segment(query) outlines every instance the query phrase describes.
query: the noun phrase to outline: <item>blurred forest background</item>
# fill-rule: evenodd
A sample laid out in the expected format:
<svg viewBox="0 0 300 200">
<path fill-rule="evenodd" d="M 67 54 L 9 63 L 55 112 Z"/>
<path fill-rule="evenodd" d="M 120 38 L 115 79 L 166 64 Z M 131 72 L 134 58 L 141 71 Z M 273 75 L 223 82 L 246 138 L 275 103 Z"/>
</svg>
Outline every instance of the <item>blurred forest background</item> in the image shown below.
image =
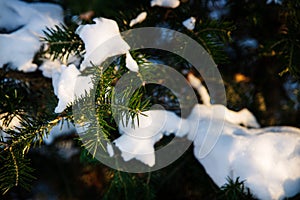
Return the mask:
<svg viewBox="0 0 300 200">
<path fill-rule="evenodd" d="M 115 0 L 111 1 L 103 0 L 57 0 L 44 2 L 53 2 L 62 5 L 65 10 L 65 18 L 66 24 L 70 23 L 74 17 L 93 10 L 92 15 L 87 21 L 95 17 L 106 17 L 117 21 L 121 30 L 129 29 L 128 22 L 142 11 L 148 11 L 147 19 L 135 27 L 156 26 L 165 27 L 180 31 L 196 39 L 197 32 L 201 33 L 201 27 L 205 27 L 205 23 L 216 23 L 220 29 L 224 28 L 230 40 L 219 44 L 223 53 L 212 53 L 223 78 L 226 90 L 228 109 L 239 110 L 245 107 L 253 112 L 262 126 L 279 125 L 290 125 L 300 128 L 300 41 L 300 0 L 295 1 L 235 0 L 182 0 L 180 6 L 175 9 L 156 7 L 150 7 L 150 0 Z M 191 148 L 179 159 L 171 165 L 161 170 L 145 174 L 130 174 L 114 171 L 98 162 L 86 154 L 73 139 L 77 135 L 70 135 L 58 139 L 51 145 L 31 150 L 28 155 L 32 163 L 35 178 L 30 192 L 18 187 L 14 188 L 5 195 L 3 199 L 177 199 L 250 199 L 247 195 L 237 196 L 227 195 L 236 192 L 229 189 L 226 194 L 215 185 L 198 162 L 194 157 Z M 0 69 L 0 73 L 2 77 L 18 80 L 18 84 L 23 84 L 25 96 L 24 102 L 32 102 L 31 108 L 54 109 L 49 104 L 57 104 L 51 88 L 51 80 L 43 77 L 40 72 L 24 73 Z M 192 16 L 197 19 L 196 29 L 193 33 L 183 27 L 181 22 Z M 183 72 L 190 69 L 185 66 L 173 64 L 175 68 Z"/>
</svg>

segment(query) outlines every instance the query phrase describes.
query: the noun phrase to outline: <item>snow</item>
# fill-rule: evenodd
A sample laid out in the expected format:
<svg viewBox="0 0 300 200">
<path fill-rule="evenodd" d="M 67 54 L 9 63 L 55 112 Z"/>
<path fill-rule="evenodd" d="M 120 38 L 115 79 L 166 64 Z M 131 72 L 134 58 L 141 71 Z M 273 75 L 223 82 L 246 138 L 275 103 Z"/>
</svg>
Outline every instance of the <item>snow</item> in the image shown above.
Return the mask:
<svg viewBox="0 0 300 200">
<path fill-rule="evenodd" d="M 203 102 L 203 104 L 208 106 L 211 105 L 210 101 L 210 97 L 207 90 L 206 89 L 202 84 L 200 80 L 197 78 L 191 73 L 189 73 L 187 78 L 192 87 L 196 89 L 201 98 Z"/>
<path fill-rule="evenodd" d="M 136 18 L 131 20 L 129 24 L 130 27 L 132 27 L 137 24 L 141 23 L 145 20 L 147 16 L 147 12 L 143 11 L 145 12 L 141 12 Z"/>
<path fill-rule="evenodd" d="M 76 32 L 80 37 L 83 41 L 85 45 L 86 53 L 82 62 L 80 66 L 81 71 L 87 67 L 91 67 L 91 62 L 95 65 L 99 65 L 104 62 L 108 58 L 114 56 L 123 54 L 127 54 L 127 59 L 130 63 L 126 62 L 126 66 L 133 71 L 138 71 L 137 64 L 131 64 L 136 61 L 134 61 L 130 54 L 128 54 L 130 47 L 121 37 L 117 23 L 113 20 L 104 18 L 96 18 L 93 20 L 96 24 L 91 24 L 81 25 L 77 28 Z"/>
<path fill-rule="evenodd" d="M 157 6 L 169 8 L 175 8 L 179 6 L 180 5 L 180 1 L 178 0 L 151 0 L 151 5 L 152 7 Z"/>
<path fill-rule="evenodd" d="M 189 30 L 194 30 L 196 21 L 196 18 L 195 17 L 191 17 L 182 22 L 183 25 Z"/>
<path fill-rule="evenodd" d="M 295 195 L 300 189 L 300 130 L 296 128 L 280 126 L 276 127 L 259 128 L 259 124 L 253 114 L 247 108 L 237 112 L 228 109 L 222 105 L 211 105 L 209 95 L 206 89 L 198 79 L 193 76 L 188 77 L 191 84 L 198 92 L 204 104 L 195 105 L 190 115 L 185 119 L 179 117 L 172 112 L 163 110 L 152 110 L 144 112 L 139 117 L 139 127 L 135 117 L 132 128 L 130 119 L 128 125 L 119 122 L 120 137 L 112 142 L 120 149 L 122 158 L 126 161 L 135 159 L 151 167 L 155 165 L 155 152 L 154 145 L 165 136 L 172 134 L 178 137 L 186 137 L 194 143 L 194 155 L 204 167 L 206 171 L 218 186 L 224 185 L 228 176 L 234 179 L 240 177 L 255 196 L 261 199 L 281 199 Z M 121 37 L 117 23 L 112 20 L 104 18 L 94 18 L 95 24 L 80 25 L 76 31 L 85 43 L 86 53 L 79 69 L 74 64 L 62 65 L 57 61 L 45 61 L 41 68 L 44 76 L 51 78 L 55 94 L 59 100 L 55 112 L 60 113 L 78 97 L 83 95 L 92 88 L 91 76 L 81 76 L 81 71 L 92 64 L 99 65 L 109 57 L 119 55 L 126 54 L 126 66 L 130 71 L 138 72 L 138 65 L 129 52 L 130 47 Z M 41 47 L 40 38 L 43 34 L 44 27 L 51 27 L 63 21 L 62 9 L 57 5 L 46 3 L 28 3 L 16 0 L 0 0 L 0 67 L 8 63 L 11 68 L 26 72 L 36 71 L 37 65 L 32 62 L 35 54 Z M 74 125 L 60 124 L 53 127 L 49 135 L 44 140 L 46 144 L 51 144 L 57 136 L 75 130 Z M 1 135 L 6 142 L 9 136 L 4 131 L 21 126 L 18 116 L 14 116 L 10 124 L 6 126 L 3 125 L 3 113 L 0 117 Z M 151 6 L 160 6 L 170 8 L 177 8 L 180 4 L 180 0 L 151 0 Z M 146 18 L 147 13 L 143 12 L 130 22 L 130 26 L 140 23 Z M 189 30 L 194 30 L 195 18 L 191 17 L 182 23 Z M 239 44 L 248 47 L 257 47 L 257 41 L 246 39 Z M 114 153 L 111 144 L 107 144 L 107 149 L 109 156 L 113 157 Z M 219 126 L 223 127 L 222 132 L 217 132 Z M 267 4 L 274 1 L 268 0 Z M 282 3 L 275 0 L 274 3 Z"/>
<path fill-rule="evenodd" d="M 300 130 L 295 128 L 292 132 L 290 127 L 271 127 L 260 129 L 248 129 L 231 123 L 225 122 L 223 131 L 215 146 L 208 155 L 204 157 L 200 157 L 201 151 L 201 141 L 205 133 L 205 129 L 199 129 L 197 137 L 194 142 L 194 152 L 195 156 L 204 167 L 206 171 L 216 184 L 220 187 L 225 184 L 228 176 L 234 180 L 239 176 L 241 181 L 246 179 L 245 186 L 250 188 L 251 192 L 260 199 L 281 199 L 286 196 L 291 197 L 300 191 L 300 155 L 299 151 L 300 147 Z M 289 180 L 296 180 L 295 185 L 286 186 Z M 213 118 L 213 124 L 217 123 L 221 123 Z"/>
<path fill-rule="evenodd" d="M 42 64 L 40 65 L 39 70 L 41 70 L 44 77 L 51 78 L 57 74 L 57 73 L 61 73 L 61 65 L 62 65 L 60 61 L 58 60 L 56 60 L 52 61 L 48 59 L 44 59 Z"/>
<path fill-rule="evenodd" d="M 222 105 L 217 105 L 207 106 L 198 104 L 193 109 L 190 115 L 187 119 L 181 119 L 170 111 L 156 110 L 148 111 L 143 114 L 151 117 L 140 116 L 140 126 L 133 128 L 129 125 L 128 127 L 119 124 L 119 129 L 122 135 L 113 142 L 122 151 L 121 155 L 125 161 L 136 159 L 151 167 L 155 165 L 154 144 L 162 138 L 163 134 L 168 135 L 173 132 L 176 136 L 184 137 L 187 133 L 189 139 L 194 139 L 193 133 L 189 132 L 196 126 L 198 127 L 194 141 L 194 152 L 195 156 L 204 167 L 206 171 L 216 184 L 220 187 L 225 184 L 228 176 L 234 180 L 238 177 L 242 180 L 246 180 L 245 186 L 250 188 L 251 192 L 260 199 L 280 199 L 293 196 L 300 191 L 300 129 L 289 127 L 274 127 L 250 129 L 237 125 L 241 123 L 247 126 L 258 126 L 257 122 L 253 123 L 254 116 L 249 117 L 249 112 L 242 111 L 234 113 Z M 205 141 L 209 141 L 209 137 L 214 137 L 215 133 L 213 127 L 208 134 L 209 125 L 224 124 L 224 127 L 220 136 L 213 148 L 208 147 Z M 224 110 L 226 111 L 225 119 L 216 117 L 212 118 L 212 112 L 220 112 L 218 116 L 222 116 Z M 196 125 L 197 119 L 200 119 L 200 123 Z M 217 109 L 212 109 L 215 107 L 220 107 Z"/>
<path fill-rule="evenodd" d="M 5 64 L 9 64 L 10 68 L 20 70 L 26 72 L 31 72 L 36 70 L 38 66 L 32 62 L 35 54 L 41 47 L 40 37 L 43 36 L 43 31 L 47 27 L 53 27 L 63 21 L 63 12 L 60 6 L 47 3 L 28 3 L 16 0 L 8 1 L 0 0 L 1 9 L 0 20 L 0 29 L 10 33 L 4 33 L 0 34 L 0 68 Z M 101 63 L 109 57 L 122 54 L 126 54 L 126 65 L 130 71 L 138 72 L 138 65 L 129 52 L 130 47 L 121 37 L 117 23 L 113 20 L 102 18 L 97 18 L 93 21 L 97 24 L 80 25 L 76 31 L 85 43 L 86 53 L 80 67 L 81 71 L 92 63 L 96 65 Z M 55 94 L 59 100 L 57 107 L 55 109 L 55 113 L 60 113 L 65 109 L 67 105 L 72 103 L 75 98 L 82 95 L 91 88 L 91 77 L 78 76 L 82 73 L 73 65 L 66 66 L 61 64 L 61 61 L 56 60 L 52 61 L 48 59 L 44 59 L 40 69 L 45 77 L 52 78 L 52 82 Z M 71 57 L 76 64 L 78 57 Z M 83 83 L 77 85 L 75 90 L 76 81 Z M 106 46 L 102 45 L 109 40 Z M 65 63 L 72 62 L 70 59 Z"/>
<path fill-rule="evenodd" d="M 152 110 L 144 112 L 139 118 L 139 127 L 137 124 L 137 118 L 134 119 L 134 127 L 131 126 L 131 120 L 126 127 L 120 121 L 119 126 L 119 131 L 122 135 L 113 142 L 121 151 L 122 158 L 126 161 L 136 159 L 151 167 L 155 165 L 154 144 L 164 136 L 173 133 L 178 137 L 186 137 L 194 143 L 194 155 L 204 167 L 206 171 L 215 183 L 220 187 L 226 183 L 226 178 L 229 177 L 235 180 L 238 176 L 241 180 L 245 180 L 245 186 L 250 188 L 251 192 L 259 199 L 280 199 L 293 196 L 300 192 L 300 129 L 292 127 L 280 126 L 261 128 L 254 115 L 247 108 L 237 112 L 230 110 L 223 105 L 208 105 L 196 104 L 187 119 L 182 119 L 170 111 L 160 110 Z M 194 77 L 189 75 L 188 78 L 195 89 L 200 87 L 201 82 Z M 217 127 L 223 127 L 221 132 Z M 209 94 L 202 91 L 204 96 Z"/>
<path fill-rule="evenodd" d="M 9 68 L 15 69 L 26 72 L 31 72 L 37 70 L 37 64 L 32 63 L 34 54 L 39 50 L 40 42 L 36 38 L 36 36 L 32 35 L 30 31 L 25 29 L 21 29 L 14 33 L 10 34 L 0 34 L 0 44 L 1 48 L 0 59 L 0 63 L 1 69 L 5 64 L 9 64 Z"/>
<path fill-rule="evenodd" d="M 26 72 L 31 72 L 37 70 L 37 64 L 32 63 L 35 53 L 39 51 L 41 44 L 40 37 L 44 35 L 42 31 L 47 27 L 53 27 L 58 24 L 63 22 L 63 11 L 60 6 L 48 3 L 27 3 L 22 1 L 14 0 L 7 1 L 5 0 L 0 0 L 0 30 L 4 30 L 4 33 L 0 33 L 0 69 L 6 64 L 9 64 L 10 68 Z"/>
<path fill-rule="evenodd" d="M 282 0 L 267 0 L 267 2 L 265 3 L 269 4 L 273 2 L 276 4 L 282 4 Z"/>
<path fill-rule="evenodd" d="M 77 69 L 75 65 L 72 64 L 68 66 L 61 65 L 61 73 L 62 74 L 58 73 L 53 77 L 53 84 L 54 92 L 57 96 L 58 100 L 59 98 L 58 104 L 55 110 L 56 113 L 60 113 L 65 110 L 66 107 L 73 102 L 76 98 L 84 95 L 86 91 L 89 92 L 89 91 L 92 87 L 92 83 L 91 76 L 80 76 L 81 72 Z M 81 84 L 76 84 L 76 83 L 80 83 Z"/>
<path fill-rule="evenodd" d="M 135 158 L 136 159 L 151 167 L 155 164 L 155 153 L 154 144 L 162 138 L 164 134 L 168 135 L 171 133 L 175 133 L 179 135 L 183 135 L 187 134 L 188 127 L 183 123 L 181 119 L 171 112 L 162 110 L 152 110 L 145 112 L 139 116 L 139 126 L 137 118 L 138 117 L 134 118 L 134 128 L 131 126 L 132 122 L 131 118 L 126 126 L 121 121 L 119 124 L 119 131 L 122 135 L 112 142 L 121 150 L 121 155 L 125 162 Z M 111 151 L 107 148 L 108 152 Z"/>
<path fill-rule="evenodd" d="M 234 124 L 240 124 L 246 126 L 246 127 L 259 128 L 260 126 L 253 114 L 247 109 L 245 108 L 237 112 L 227 109 L 226 108 L 226 113 L 225 115 L 226 121 L 230 122 Z"/>
<path fill-rule="evenodd" d="M 122 135 L 113 142 L 121 150 L 123 159 L 126 161 L 130 160 L 134 158 L 141 161 L 145 164 L 151 166 L 155 165 L 154 150 L 154 144 L 158 141 L 165 135 L 175 134 L 175 136 L 180 137 L 188 136 L 188 139 L 193 140 L 195 135 L 199 135 L 199 129 L 197 133 L 188 132 L 195 129 L 196 123 L 200 117 L 201 124 L 198 124 L 205 133 L 208 130 L 212 116 L 216 117 L 216 110 L 221 110 L 220 114 L 225 112 L 225 116 L 219 120 L 226 120 L 231 123 L 242 124 L 246 126 L 259 127 L 259 125 L 253 115 L 248 110 L 244 110 L 237 112 L 229 110 L 224 105 L 216 105 L 208 106 L 197 104 L 194 108 L 190 116 L 186 119 L 182 119 L 172 112 L 161 110 L 152 110 L 144 112 L 139 117 L 139 126 L 138 123 L 137 118 L 134 118 L 134 126 L 130 125 L 132 124 L 131 118 L 126 127 L 121 121 L 119 124 L 119 131 Z M 202 140 L 198 138 L 195 144 L 201 144 Z M 221 114 L 218 115 L 222 117 Z"/>
<path fill-rule="evenodd" d="M 10 113 L 3 113 L 1 114 L 0 115 L 0 138 L 2 138 L 1 141 L 6 142 L 10 137 L 10 135 L 6 133 L 6 131 L 17 128 L 20 128 L 21 126 L 20 120 L 18 115 L 12 117 L 10 123 L 8 124 L 4 124 L 4 118 Z"/>
<path fill-rule="evenodd" d="M 108 142 L 106 148 L 108 153 L 110 157 L 113 157 L 114 155 L 114 151 L 112 145 L 109 143 Z"/>
<path fill-rule="evenodd" d="M 13 1 L 13 0 L 8 3 L 8 1 L 2 0 L 0 2 L 1 7 L 0 5 L 0 23 L 1 31 L 8 32 L 10 32 L 19 28 L 26 24 L 26 18 L 22 17 L 18 14 L 18 10 L 13 7 L 15 7 L 20 6 L 18 7 L 23 7 L 25 3 L 20 1 Z M 16 16 L 17 17 L 13 20 L 12 21 L 12 16 Z"/>
<path fill-rule="evenodd" d="M 69 54 L 68 57 L 65 56 L 61 58 L 57 59 L 52 59 L 50 54 L 47 53 L 42 56 L 44 57 L 39 59 L 43 62 L 42 63 L 39 67 L 39 70 L 42 71 L 43 76 L 49 78 L 53 78 L 54 75 L 58 73 L 61 73 L 61 65 L 68 65 L 73 64 L 77 66 L 81 63 L 81 58 L 77 55 L 75 55 Z"/>
<path fill-rule="evenodd" d="M 129 52 L 127 52 L 126 55 L 126 67 L 130 70 L 134 72 L 138 72 L 139 68 L 139 67 L 136 61 L 134 60 Z"/>
<path fill-rule="evenodd" d="M 231 123 L 242 124 L 246 126 L 251 126 L 258 127 L 259 125 L 256 121 L 255 117 L 248 110 L 244 111 L 236 112 L 228 110 L 224 105 L 216 105 L 208 106 L 197 104 L 194 108 L 190 116 L 186 119 L 182 119 L 172 112 L 161 110 L 154 110 L 143 112 L 143 114 L 139 116 L 139 126 L 136 117 L 134 120 L 134 126 L 130 125 L 132 124 L 131 118 L 126 127 L 121 121 L 119 124 L 119 131 L 122 135 L 117 139 L 113 141 L 120 150 L 125 161 L 135 158 L 150 166 L 155 165 L 154 150 L 154 144 L 158 141 L 165 135 L 175 134 L 178 137 L 183 137 L 187 135 L 190 140 L 194 140 L 194 133 L 188 132 L 195 129 L 190 127 L 196 126 L 197 119 L 201 118 L 201 124 L 199 125 L 204 132 L 206 132 L 211 122 L 211 116 L 217 117 L 214 112 L 219 109 L 225 113 L 225 118 L 221 118 L 220 120 L 226 120 Z M 195 143 L 200 145 L 202 141 L 198 138 Z M 199 131 L 195 134 L 199 135 Z"/>
<path fill-rule="evenodd" d="M 57 95 L 58 99 L 59 99 L 57 107 L 55 108 L 55 112 L 58 113 L 62 112 L 67 106 L 69 104 L 74 101 L 74 91 L 76 83 L 77 76 L 80 74 L 79 70 L 73 65 L 72 65 L 68 67 L 66 66 L 61 66 L 61 71 L 62 71 L 59 77 L 58 79 L 57 77 L 57 82 L 53 82 L 54 91 L 58 94 Z"/>
<path fill-rule="evenodd" d="M 43 142 L 48 145 L 52 144 L 55 139 L 63 135 L 67 135 L 73 132 L 75 132 L 75 128 L 73 124 L 71 123 L 60 121 L 57 125 L 53 126 L 48 135 L 43 138 Z"/>
</svg>

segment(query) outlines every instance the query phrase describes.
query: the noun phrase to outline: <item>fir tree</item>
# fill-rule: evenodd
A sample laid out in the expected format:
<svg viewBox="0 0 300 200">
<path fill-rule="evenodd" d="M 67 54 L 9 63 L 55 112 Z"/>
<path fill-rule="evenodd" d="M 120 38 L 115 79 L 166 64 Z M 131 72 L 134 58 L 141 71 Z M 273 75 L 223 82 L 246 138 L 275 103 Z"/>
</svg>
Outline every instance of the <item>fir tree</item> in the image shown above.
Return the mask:
<svg viewBox="0 0 300 200">
<path fill-rule="evenodd" d="M 0 99 L 1 103 L 0 112 L 3 121 L 1 130 L 6 128 L 14 117 L 18 118 L 22 126 L 18 128 L 12 128 L 4 131 L 10 136 L 6 138 L 0 138 L 0 188 L 3 194 L 7 193 L 13 186 L 20 186 L 30 190 L 30 183 L 35 177 L 34 170 L 30 166 L 30 160 L 26 157 L 31 148 L 38 148 L 43 142 L 44 137 L 50 133 L 51 128 L 61 121 L 65 123 L 73 123 L 74 119 L 71 110 L 72 106 L 81 108 L 83 124 L 90 119 L 90 107 L 95 105 L 86 105 L 90 94 L 86 94 L 71 105 L 61 114 L 52 114 L 55 106 L 54 94 L 50 94 L 52 99 L 45 109 L 37 110 L 34 106 L 26 103 L 34 98 L 27 97 L 34 94 L 36 89 L 29 87 L 25 82 L 19 82 L 8 76 L 7 70 L 3 69 L 0 75 Z M 147 19 L 141 24 L 136 25 L 136 27 L 151 26 L 167 27 L 185 33 L 200 43 L 219 65 L 226 65 L 230 60 L 225 50 L 228 46 L 232 45 L 232 35 L 237 27 L 233 19 L 213 20 L 208 17 L 208 1 L 200 1 L 182 2 L 178 8 L 172 9 L 157 7 L 150 7 L 148 1 L 136 1 L 137 4 L 125 5 L 123 1 L 117 1 L 116 5 L 121 8 L 130 7 L 124 11 L 102 10 L 96 11 L 97 16 L 109 17 L 117 21 L 121 31 L 130 29 L 129 25 L 130 19 L 143 11 L 147 11 L 148 15 Z M 112 113 L 117 112 L 127 119 L 122 123 L 128 123 L 129 119 L 148 109 L 151 105 L 160 101 L 158 96 L 153 95 L 154 91 L 165 94 L 169 97 L 174 96 L 169 91 L 158 86 L 148 85 L 141 87 L 135 91 L 128 87 L 124 93 L 131 96 L 129 106 L 125 108 L 113 100 L 114 91 L 113 86 L 118 79 L 129 70 L 125 66 L 125 57 L 122 56 L 114 60 L 104 72 L 102 66 L 94 66 L 99 69 L 95 75 L 101 79 L 93 79 L 97 87 L 93 89 L 96 95 L 95 99 L 96 105 L 96 116 L 91 116 L 97 121 L 90 123 L 82 145 L 82 162 L 97 162 L 94 158 L 98 148 L 104 148 L 103 143 L 117 136 L 117 125 L 113 120 Z M 276 58 L 286 64 L 282 72 L 290 71 L 294 75 L 299 78 L 300 74 L 299 65 L 300 60 L 295 56 L 299 54 L 299 14 L 297 10 L 300 4 L 298 1 L 286 1 L 281 5 L 276 5 L 277 14 L 283 17 L 279 32 L 270 39 L 260 51 L 260 56 L 274 56 L 271 51 L 275 51 Z M 155 186 L 160 173 L 140 175 L 136 174 L 128 174 L 110 169 L 112 179 L 103 199 L 114 199 L 119 196 L 128 199 L 155 199 Z M 42 51 L 37 54 L 41 58 L 50 55 L 51 59 L 58 59 L 65 60 L 71 55 L 83 56 L 85 52 L 84 43 L 75 32 L 78 25 L 71 21 L 67 21 L 65 25 L 57 26 L 53 29 L 48 28 L 44 31 L 46 36 L 42 39 L 48 47 L 46 51 Z M 244 184 L 237 179 L 236 181 L 230 180 L 228 185 L 224 186 L 222 195 L 237 195 L 229 199 L 238 199 L 241 195 L 244 199 L 251 198 L 249 193 L 244 195 Z M 146 75 L 147 62 L 145 58 L 151 58 L 151 51 L 138 51 L 130 52 L 139 65 L 141 72 L 137 75 L 141 82 Z M 180 70 L 191 70 L 192 66 L 184 60 L 172 55 L 166 59 L 165 55 L 153 57 L 162 60 Z M 182 26 L 182 21 L 192 16 L 196 16 L 197 22 L 194 31 L 188 30 Z M 249 25 L 251 30 L 259 28 L 260 16 L 254 16 L 250 21 Z M 176 112 L 180 113 L 176 99 L 172 98 L 166 106 Z M 240 10 L 242 2 L 232 0 L 232 7 Z M 245 5 L 250 4 L 247 8 L 257 4 L 245 1 Z M 85 148 L 95 153 L 91 155 L 86 153 Z M 98 126 L 92 124 L 99 124 L 102 131 L 99 132 Z M 119 67 L 118 71 L 114 70 L 115 65 Z M 85 5 L 92 9 L 94 5 Z M 89 74 L 89 69 L 83 72 Z M 90 23 L 88 20 L 81 23 Z M 86 8 L 80 12 L 90 9 Z M 78 3 L 73 5 L 82 5 Z"/>
</svg>

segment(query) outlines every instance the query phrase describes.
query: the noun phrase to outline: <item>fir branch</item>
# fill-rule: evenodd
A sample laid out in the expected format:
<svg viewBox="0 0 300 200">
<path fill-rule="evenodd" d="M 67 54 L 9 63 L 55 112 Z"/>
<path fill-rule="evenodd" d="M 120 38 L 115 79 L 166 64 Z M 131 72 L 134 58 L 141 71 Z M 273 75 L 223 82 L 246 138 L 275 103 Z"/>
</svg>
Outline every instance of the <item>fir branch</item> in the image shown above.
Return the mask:
<svg viewBox="0 0 300 200">
<path fill-rule="evenodd" d="M 300 80 L 300 60 L 299 56 L 300 50 L 300 42 L 299 38 L 300 34 L 300 16 L 297 11 L 299 8 L 299 0 L 295 1 L 288 1 L 284 2 L 280 12 L 285 13 L 285 17 L 283 18 L 281 28 L 279 31 L 278 40 L 273 43 L 269 48 L 277 53 L 277 56 L 283 60 L 285 69 L 284 69 L 278 74 L 281 76 L 286 73 L 289 72 L 294 76 Z"/>
<path fill-rule="evenodd" d="M 75 33 L 75 29 L 74 28 L 70 28 L 63 25 L 58 26 L 57 24 L 54 28 L 48 28 L 44 31 L 45 37 L 42 38 L 42 41 L 47 43 L 48 47 L 48 48 L 45 53 L 49 53 L 50 54 L 52 59 L 68 59 L 68 58 L 70 54 L 81 55 L 84 51 L 84 44 L 80 37 Z"/>
<path fill-rule="evenodd" d="M 10 147 L 9 149 L 1 153 L 0 158 L 1 167 L 0 168 L 0 188 L 3 194 L 7 193 L 12 187 L 19 186 L 27 190 L 29 190 L 31 186 L 30 184 L 33 179 L 36 177 L 32 176 L 33 169 L 29 167 L 30 163 L 30 160 L 25 158 L 21 150 L 17 148 Z"/>
<path fill-rule="evenodd" d="M 205 23 L 203 23 L 200 19 L 200 22 L 198 26 L 196 26 L 193 37 L 198 41 L 213 58 L 216 63 L 226 63 L 228 60 L 227 54 L 225 52 L 225 45 L 231 42 L 231 33 L 235 28 L 232 23 L 228 22 L 222 22 L 214 20 L 209 20 Z"/>
<path fill-rule="evenodd" d="M 74 110 L 80 112 L 74 114 L 80 116 L 76 121 L 76 122 L 85 126 L 85 133 L 79 138 L 83 143 L 82 145 L 91 153 L 93 157 L 106 151 L 104 143 L 112 136 L 111 131 L 115 131 L 115 128 L 120 121 L 127 124 L 130 118 L 132 119 L 140 113 L 145 110 L 149 102 L 143 99 L 144 92 L 141 88 L 135 91 L 132 87 L 121 88 L 123 94 L 115 93 L 114 88 L 115 83 L 123 74 L 128 72 L 128 70 L 125 66 L 125 56 L 122 56 L 121 58 L 114 60 L 108 68 L 104 70 L 102 66 L 96 66 L 92 67 L 97 71 L 92 70 L 93 74 L 92 82 L 94 87 L 91 92 L 86 94 L 80 98 L 76 99 L 73 104 Z M 125 98 L 129 99 L 128 105 L 126 105 L 121 101 Z M 82 72 L 86 75 L 91 75 L 89 69 Z M 115 70 L 115 66 L 119 66 L 119 70 Z M 91 98 L 95 98 L 95 102 L 90 101 Z M 90 97 L 91 93 L 95 95 L 95 97 Z M 90 108 L 96 108 L 96 115 L 93 109 Z M 113 117 L 113 113 L 117 113 L 117 115 Z M 107 155 L 99 155 L 103 157 Z"/>
<path fill-rule="evenodd" d="M 15 186 L 17 186 L 19 181 L 19 169 L 16 158 L 12 149 L 12 147 L 10 147 L 9 150 L 15 167 Z"/>
<path fill-rule="evenodd" d="M 255 199 L 248 188 L 246 188 L 244 184 L 246 180 L 240 181 L 238 176 L 235 181 L 229 177 L 227 177 L 227 183 L 223 185 L 220 189 L 221 189 L 219 196 L 219 199 L 234 200 L 251 200 Z"/>
<path fill-rule="evenodd" d="M 11 137 L 10 146 L 14 147 L 15 146 L 19 146 L 26 145 L 22 148 L 29 149 L 30 149 L 31 145 L 35 146 L 41 144 L 46 136 L 49 134 L 51 129 L 55 126 L 61 121 L 64 123 L 64 117 L 60 116 L 57 117 L 50 121 L 47 117 L 39 119 L 34 119 L 28 118 L 26 119 L 22 118 L 21 122 L 21 126 L 20 128 L 16 128 L 16 130 L 9 130 L 8 129 L 7 134 L 11 135 Z"/>
</svg>

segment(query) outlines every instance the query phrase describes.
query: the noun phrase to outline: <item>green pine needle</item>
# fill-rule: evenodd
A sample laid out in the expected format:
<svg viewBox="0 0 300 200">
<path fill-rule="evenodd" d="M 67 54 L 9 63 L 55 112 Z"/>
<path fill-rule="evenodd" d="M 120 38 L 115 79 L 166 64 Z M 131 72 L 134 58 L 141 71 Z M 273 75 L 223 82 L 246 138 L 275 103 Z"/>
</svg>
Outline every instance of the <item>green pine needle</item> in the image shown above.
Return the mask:
<svg viewBox="0 0 300 200">
<path fill-rule="evenodd" d="M 48 46 L 48 50 L 45 52 L 50 54 L 52 59 L 68 59 L 68 58 L 70 54 L 81 55 L 84 51 L 84 44 L 80 37 L 75 33 L 75 29 L 69 28 L 64 25 L 56 25 L 55 28 L 48 28 L 44 31 L 45 37 L 42 38 L 42 41 L 46 42 Z"/>
</svg>

